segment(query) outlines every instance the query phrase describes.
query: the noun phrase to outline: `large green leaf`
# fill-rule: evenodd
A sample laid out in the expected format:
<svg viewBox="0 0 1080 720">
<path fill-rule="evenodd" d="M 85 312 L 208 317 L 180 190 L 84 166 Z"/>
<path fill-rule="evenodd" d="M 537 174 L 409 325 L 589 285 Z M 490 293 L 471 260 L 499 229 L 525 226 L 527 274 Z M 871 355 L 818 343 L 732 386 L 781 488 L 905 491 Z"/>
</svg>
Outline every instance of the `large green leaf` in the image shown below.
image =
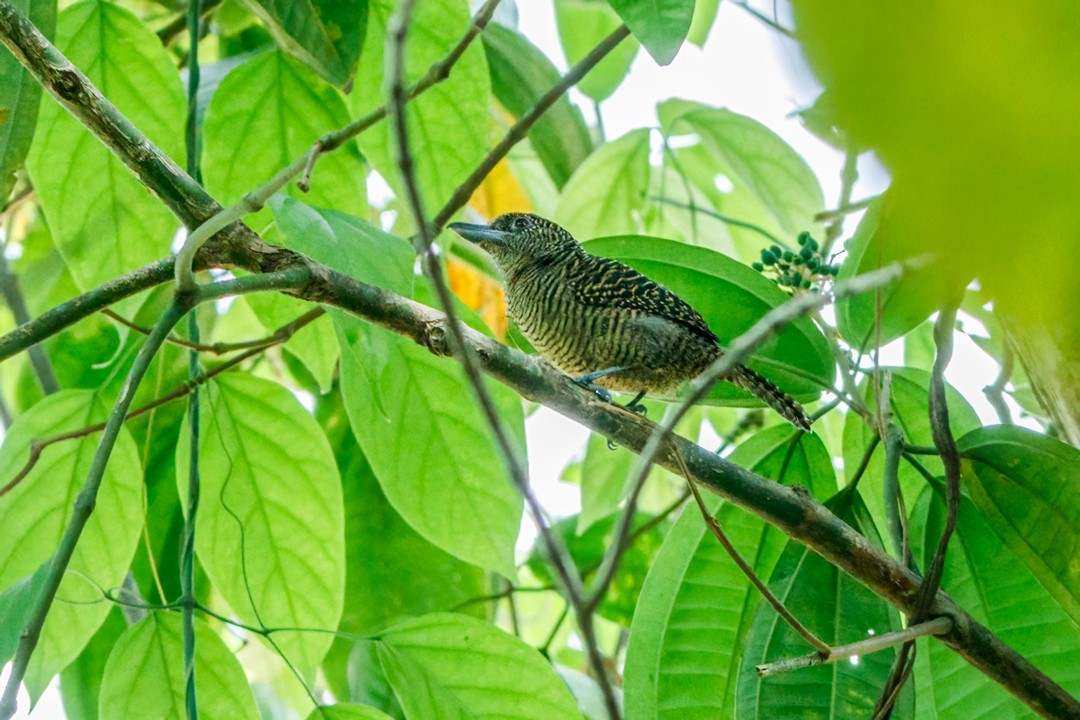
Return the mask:
<svg viewBox="0 0 1080 720">
<path fill-rule="evenodd" d="M 456 557 L 511 578 L 515 577 L 513 551 L 521 517 L 522 499 L 510 483 L 493 435 L 467 386 L 467 381 L 458 363 L 434 356 L 414 343 L 387 330 L 367 325 L 353 318 L 335 315 L 342 352 L 342 391 L 356 436 L 391 505 L 422 537 Z M 520 398 L 505 386 L 487 384 L 502 423 L 515 443 L 520 458 L 524 457 L 523 415 Z"/>
<path fill-rule="evenodd" d="M 345 563 L 341 482 L 332 451 L 321 429 L 285 386 L 247 375 L 226 373 L 203 387 L 200 431 L 201 500 L 196 523 L 196 553 L 201 564 L 226 602 L 243 622 L 274 626 L 336 630 L 343 606 Z M 332 641 L 332 635 L 314 632 L 284 634 L 274 639 L 281 650 L 305 676 L 312 677 Z M 188 472 L 188 434 L 186 421 L 177 450 L 177 478 L 182 498 L 186 495 Z"/>
<path fill-rule="evenodd" d="M 255 56 L 227 75 L 214 95 L 208 110 L 204 128 L 205 142 L 203 173 L 208 187 L 223 203 L 232 203 L 267 181 L 281 169 L 305 152 L 319 136 L 349 123 L 349 113 L 339 93 L 321 81 L 307 67 L 279 52 L 270 52 Z M 357 213 L 366 207 L 364 166 L 355 144 L 350 142 L 338 150 L 321 157 L 313 172 L 310 192 L 303 196 L 311 203 Z M 257 228 L 267 222 L 267 212 L 251 223 Z M 291 182 L 287 188 L 290 194 L 302 194 Z"/>
<path fill-rule="evenodd" d="M 696 0 L 694 7 L 694 13 L 690 28 L 688 32 L 687 40 L 693 44 L 703 48 L 715 21 L 719 10 L 720 0 Z"/>
<path fill-rule="evenodd" d="M 151 612 L 148 616 L 128 629 L 117 641 L 106 665 L 100 695 L 100 718 L 124 718 L 132 720 L 185 717 L 185 687 L 181 619 L 178 614 Z M 225 720 L 249 718 L 255 720 L 259 716 L 252 693 L 239 662 L 219 636 L 203 620 L 195 619 L 195 678 L 199 717 Z"/>
<path fill-rule="evenodd" d="M 121 430 L 103 478 L 95 508 L 83 531 L 56 597 L 66 600 L 52 605 L 26 677 L 27 688 L 36 699 L 52 678 L 79 654 L 107 616 L 110 606 L 103 601 L 102 590 L 119 587 L 132 560 L 141 527 L 140 498 L 141 467 L 134 442 L 125 428 Z M 31 575 L 54 553 L 72 516 L 75 499 L 86 479 L 101 435 L 93 434 L 47 447 L 31 472 L 0 501 L 0 588 L 7 588 Z M 107 408 L 92 392 L 71 390 L 53 394 L 32 407 L 10 427 L 0 450 L 0 476 L 6 484 L 25 463 L 32 441 L 104 421 Z"/>
<path fill-rule="evenodd" d="M 37 133 L 26 164 L 52 233 L 77 284 L 85 290 L 166 255 L 180 222 L 77 120 L 51 99 L 42 104 Z M 56 45 L 134 125 L 173 159 L 183 157 L 185 99 L 176 68 L 156 37 L 143 23 L 121 7 L 105 2 L 86 2 L 73 5 L 59 15 Z"/>
<path fill-rule="evenodd" d="M 641 593 L 630 636 L 624 682 L 627 716 L 662 720 L 688 720 L 733 716 L 738 663 L 760 596 L 708 530 L 692 503 L 668 534 L 653 563 Z M 766 477 L 806 487 L 819 498 L 835 493 L 836 480 L 827 451 L 816 435 L 800 434 L 788 460 L 794 435 L 791 428 L 777 426 L 758 433 L 738 447 L 729 459 Z M 710 495 L 705 501 L 735 545 L 760 576 L 768 577 L 784 546 L 784 534 L 744 510 Z"/>
<path fill-rule="evenodd" d="M 957 527 L 946 554 L 941 587 L 976 619 L 1073 695 L 1080 693 L 1080 626 L 1064 612 L 1060 603 L 1036 578 L 1029 568 L 998 538 L 974 504 L 964 496 L 961 501 Z M 915 665 L 918 717 L 934 720 L 963 720 L 1037 717 L 996 682 L 974 668 L 955 651 L 932 639 L 919 641 Z M 922 568 L 928 566 L 946 521 L 942 485 L 923 491 L 912 513 L 911 534 L 913 555 Z"/>
<path fill-rule="evenodd" d="M 593 0 L 555 0 L 555 15 L 561 43 L 568 64 L 572 66 L 584 58 L 605 38 L 622 24 L 618 16 L 606 3 Z M 626 76 L 640 46 L 636 40 L 628 38 L 618 45 L 585 76 L 577 86 L 580 91 L 596 102 L 603 101 L 612 95 Z"/>
<path fill-rule="evenodd" d="M 342 473 L 346 513 L 345 518 L 347 558 L 346 608 L 340 626 L 343 631 L 360 634 L 378 631 L 407 617 L 453 608 L 468 599 L 484 595 L 487 587 L 486 574 L 434 546 L 413 530 L 389 504 L 347 424 L 344 408 L 340 408 L 338 418 L 348 431 L 337 445 L 337 457 Z"/>
<path fill-rule="evenodd" d="M 797 717 L 868 717 L 872 712 L 895 657 L 895 648 L 866 655 L 854 661 L 826 664 L 762 678 L 757 677 L 755 665 L 812 653 L 810 645 L 768 605 L 761 603 L 747 638 L 738 680 L 737 716 L 751 718 Z M 872 591 L 804 545 L 789 541 L 769 580 L 770 589 L 795 617 L 820 639 L 832 646 L 852 642 L 873 635 L 900 629 L 898 613 Z M 881 547 L 880 539 L 858 494 L 847 488 L 827 503 L 827 507 L 864 536 L 874 546 Z M 910 716 L 910 694 L 901 700 L 900 716 Z"/>
<path fill-rule="evenodd" d="M 410 620 L 380 634 L 378 645 L 379 657 L 407 716 L 418 718 L 454 718 L 511 717 L 521 720 L 579 717 L 580 713 L 568 689 L 540 653 L 520 640 L 485 622 L 459 615 L 439 613 Z"/>
<path fill-rule="evenodd" d="M 15 180 L 15 172 L 22 164 L 30 147 L 37 121 L 42 88 L 7 49 L 0 51 L 0 207 L 4 207 Z M 47 37 L 52 37 L 56 22 L 56 3 L 27 0 L 14 0 L 12 4 L 17 12 L 27 17 Z"/>
<path fill-rule="evenodd" d="M 507 111 L 519 118 L 559 81 L 561 75 L 543 53 L 522 35 L 498 24 L 490 24 L 482 36 L 491 75 L 492 92 Z M 529 140 L 557 187 L 562 188 L 576 168 L 592 152 L 593 144 L 580 110 L 563 95 L 540 119 L 529 132 Z"/>
<path fill-rule="evenodd" d="M 408 103 L 406 121 L 416 178 L 426 213 L 433 216 L 476 167 L 486 152 L 489 126 L 490 81 L 483 48 L 475 42 L 457 61 L 449 78 Z M 464 0 L 429 0 L 418 4 L 410 22 L 406 51 L 406 73 L 408 83 L 417 80 L 433 63 L 442 59 L 460 40 L 470 23 L 468 3 Z M 371 0 L 366 43 L 366 56 L 377 60 L 361 64 L 351 98 L 351 108 L 355 116 L 364 115 L 387 102 L 386 74 L 383 61 L 389 20 L 397 5 L 393 0 Z M 395 188 L 401 187 L 396 146 L 385 121 L 358 136 L 360 147 L 372 166 Z"/>
<path fill-rule="evenodd" d="M 640 211 L 646 205 L 650 171 L 649 164 L 650 130 L 644 128 L 631 131 L 616 140 L 599 146 L 577 169 L 563 189 L 554 219 L 580 240 L 601 236 L 640 232 L 639 220 L 635 218 L 634 211 Z"/>
<path fill-rule="evenodd" d="M 351 80 L 361 53 L 361 46 L 365 35 L 368 0 L 247 0 L 246 4 L 261 18 L 283 48 L 302 60 L 330 83 L 345 87 Z"/>
<path fill-rule="evenodd" d="M 391 716 L 377 709 L 368 706 L 350 703 L 339 703 L 334 705 L 322 706 L 315 709 L 307 716 L 307 720 L 394 720 Z"/>
<path fill-rule="evenodd" d="M 639 236 L 601 238 L 585 243 L 585 248 L 591 253 L 620 260 L 668 287 L 700 313 L 724 345 L 746 331 L 770 310 L 787 300 L 788 296 L 754 270 L 714 251 L 673 241 Z M 826 340 L 812 322 L 805 318 L 800 318 L 785 327 L 760 346 L 747 365 L 758 370 L 795 398 L 806 401 L 816 399 L 822 390 L 832 385 L 835 368 Z M 706 402 L 744 406 L 757 406 L 761 403 L 729 383 L 720 383 L 710 393 Z"/>
<path fill-rule="evenodd" d="M 814 232 L 820 227 L 813 217 L 823 209 L 824 201 L 820 184 L 805 160 L 781 138 L 757 121 L 726 109 L 709 107 L 695 102 L 674 99 L 657 106 L 662 128 L 667 135 L 695 134 L 708 152 L 711 176 L 724 175 L 730 182 L 732 191 L 722 193 L 718 210 L 727 215 L 756 224 L 791 244 L 802 230 Z M 732 235 L 760 247 L 764 242 L 761 235 L 744 228 L 731 227 Z"/>
<path fill-rule="evenodd" d="M 507 480 L 505 467 L 482 413 L 466 390 L 467 382 L 458 363 L 439 358 L 405 338 L 339 311 L 332 311 L 341 350 L 342 393 L 356 437 L 390 504 L 421 536 L 452 555 L 483 568 L 514 576 L 513 548 L 520 521 L 522 499 Z M 406 295 L 412 295 L 414 254 L 408 242 L 342 213 L 316 210 L 288 198 L 275 205 L 275 212 L 291 246 L 360 280 Z M 524 458 L 524 420 L 520 397 L 504 386 L 488 383 L 501 418 Z M 475 321 L 465 308 L 457 308 L 463 319 Z"/>
<path fill-rule="evenodd" d="M 302 362 L 318 384 L 319 391 L 326 392 L 331 387 L 339 353 L 332 322 L 328 317 L 323 316 L 306 325 L 293 335 L 283 348 Z M 267 332 L 271 333 L 315 308 L 312 303 L 278 293 L 263 293 L 255 295 L 248 295 L 245 299 Z"/>
<path fill-rule="evenodd" d="M 667 65 L 673 60 L 691 28 L 695 7 L 695 0 L 607 0 L 658 64 Z"/>
<path fill-rule="evenodd" d="M 986 522 L 1076 624 L 1080 624 L 1080 451 L 1056 439 L 1014 426 L 996 426 L 976 429 L 958 440 L 958 446 L 965 458 L 963 482 Z"/>
<path fill-rule="evenodd" d="M 111 611 L 104 622 L 77 658 L 64 669 L 60 675 L 60 689 L 66 720 L 98 720 L 99 714 L 100 692 L 107 661 L 115 644 L 129 627 L 118 604 Z"/>
<path fill-rule="evenodd" d="M 50 564 L 47 560 L 33 573 L 10 585 L 0 593 L 0 663 L 6 663 L 15 655 L 23 629 L 32 618 L 35 605 L 46 583 Z"/>
<path fill-rule="evenodd" d="M 838 301 L 836 311 L 838 328 L 847 342 L 857 349 L 868 350 L 877 342 L 884 344 L 904 335 L 916 327 L 950 299 L 962 291 L 967 279 L 957 283 L 932 269 L 915 269 L 877 291 L 858 294 Z M 910 259 L 909 247 L 897 236 L 890 194 L 871 204 L 852 237 L 846 243 L 847 256 L 837 280 L 847 280 L 854 276 L 875 270 L 897 261 Z"/>
</svg>

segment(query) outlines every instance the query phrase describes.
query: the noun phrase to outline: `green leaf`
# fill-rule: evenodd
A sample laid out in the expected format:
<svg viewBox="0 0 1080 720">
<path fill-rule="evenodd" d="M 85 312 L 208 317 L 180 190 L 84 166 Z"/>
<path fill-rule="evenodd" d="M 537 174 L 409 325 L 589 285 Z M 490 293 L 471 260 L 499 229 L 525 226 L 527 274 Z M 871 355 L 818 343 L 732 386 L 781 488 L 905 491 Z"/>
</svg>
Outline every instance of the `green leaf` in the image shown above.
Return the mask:
<svg viewBox="0 0 1080 720">
<path fill-rule="evenodd" d="M 646 204 L 650 172 L 649 164 L 650 130 L 642 128 L 630 132 L 611 142 L 601 145 L 579 166 L 562 191 L 554 219 L 581 241 L 599 236 L 636 233 L 641 229 L 633 214 L 635 210 L 640 211 Z"/>
<path fill-rule="evenodd" d="M 77 120 L 51 99 L 43 103 L 35 139 L 27 161 L 29 173 L 55 239 L 79 288 L 86 290 L 166 255 L 180 222 Z M 76 65 L 117 109 L 165 153 L 174 158 L 183 157 L 185 101 L 176 67 L 154 33 L 127 11 L 106 1 L 74 4 L 59 15 L 56 46 Z"/>
<path fill-rule="evenodd" d="M 105 667 L 100 698 L 100 717 L 107 718 L 153 719 L 166 717 L 185 718 L 185 690 L 181 619 L 178 613 L 151 612 L 147 617 L 131 627 L 117 641 Z M 222 640 L 203 620 L 195 619 L 195 682 L 200 718 L 259 718 L 252 693 L 239 662 Z"/>
<path fill-rule="evenodd" d="M 977 429 L 958 439 L 957 444 L 965 459 L 963 481 L 984 520 L 1076 624 L 1080 624 L 1080 451 L 1058 440 L 1018 427 L 1005 425 Z"/>
<path fill-rule="evenodd" d="M 568 64 L 573 66 L 585 57 L 603 40 L 622 24 L 617 14 L 606 3 L 590 0 L 555 0 L 555 16 L 561 44 Z M 628 39 L 619 44 L 585 76 L 577 86 L 580 91 L 595 102 L 603 101 L 612 95 L 626 76 L 639 48 L 639 43 L 634 39 Z"/>
<path fill-rule="evenodd" d="M 0 663 L 6 664 L 15 654 L 22 632 L 32 618 L 35 605 L 45 585 L 50 564 L 47 560 L 32 574 L 6 588 L 0 595 Z"/>
<path fill-rule="evenodd" d="M 368 7 L 366 0 L 247 0 L 246 4 L 268 27 L 281 47 L 300 59 L 332 84 L 343 87 L 350 82 L 355 71 L 365 33 Z"/>
<path fill-rule="evenodd" d="M 57 594 L 58 601 L 52 605 L 25 679 L 32 698 L 37 698 L 54 675 L 75 659 L 103 622 L 111 606 L 103 600 L 102 591 L 120 586 L 131 562 L 142 525 L 140 491 L 142 471 L 135 445 L 127 429 L 121 429 L 102 481 L 95 508 L 82 533 Z M 0 588 L 8 588 L 33 573 L 55 552 L 73 513 L 74 499 L 85 482 L 100 436 L 95 434 L 58 443 L 44 450 L 33 470 L 0 501 Z M 72 390 L 52 394 L 21 415 L 9 429 L 0 451 L 0 476 L 6 483 L 25 465 L 31 442 L 106 420 L 106 407 L 92 392 Z"/>
<path fill-rule="evenodd" d="M 351 117 L 339 93 L 319 80 L 309 69 L 279 51 L 256 55 L 228 74 L 215 92 L 206 116 L 203 172 L 208 189 L 223 203 L 231 204 L 266 182 L 280 170 L 308 150 L 320 135 L 345 125 Z M 344 147 L 320 157 L 312 176 L 311 190 L 303 197 L 313 204 L 358 213 L 366 207 L 364 166 L 355 144 L 348 142 Z M 248 220 L 257 230 L 268 221 L 268 212 Z M 286 189 L 291 194 L 301 194 L 293 182 Z"/>
<path fill-rule="evenodd" d="M 837 326 L 845 340 L 856 349 L 864 350 L 878 342 L 884 344 L 903 336 L 926 320 L 932 313 L 962 292 L 967 279 L 958 284 L 932 267 L 906 272 L 903 277 L 883 287 L 877 292 L 863 293 L 839 300 L 836 307 Z M 884 198 L 873 202 L 860 222 L 854 234 L 845 244 L 848 253 L 837 279 L 842 281 L 911 257 L 895 225 L 893 211 L 888 192 Z M 880 332 L 876 327 L 880 315 Z"/>
<path fill-rule="evenodd" d="M 629 628 L 643 583 L 654 556 L 664 537 L 669 523 L 661 522 L 637 535 L 633 543 L 622 556 L 616 575 L 597 609 L 598 615 Z M 579 531 L 579 518 L 574 516 L 562 519 L 551 526 L 552 531 L 561 537 L 575 565 L 584 578 L 588 579 L 601 566 L 606 552 L 614 542 L 617 516 L 610 515 L 598 522 L 594 523 L 583 533 Z M 556 579 L 541 541 L 537 539 L 527 561 L 530 571 L 543 583 L 555 583 Z M 637 512 L 631 527 L 631 535 L 655 518 L 647 513 Z"/>
<path fill-rule="evenodd" d="M 653 562 L 638 603 L 627 652 L 624 682 L 627 716 L 668 720 L 689 720 L 732 716 L 738 663 L 760 596 L 708 530 L 692 502 L 670 531 Z M 763 431 L 741 444 L 729 459 L 771 479 L 804 485 L 817 497 L 832 495 L 837 485 L 827 450 L 816 435 L 800 434 L 786 463 L 794 432 L 788 427 L 777 426 Z M 719 520 L 729 538 L 761 576 L 768 576 L 784 548 L 784 534 L 747 512 L 716 497 L 705 496 L 706 504 Z"/>
<path fill-rule="evenodd" d="M 391 716 L 377 709 L 368 706 L 350 703 L 339 703 L 334 705 L 322 706 L 315 709 L 307 716 L 307 720 L 394 720 Z"/>
<path fill-rule="evenodd" d="M 665 135 L 696 134 L 712 162 L 712 175 L 725 175 L 733 187 L 723 198 L 717 209 L 724 214 L 759 225 L 791 244 L 801 231 L 816 232 L 819 227 L 813 217 L 824 209 L 823 193 L 816 177 L 805 160 L 781 138 L 757 121 L 726 109 L 708 107 L 696 102 L 674 99 L 660 104 L 657 109 Z M 761 236 L 743 228 L 731 227 L 732 235 L 761 246 L 763 242 Z"/>
<path fill-rule="evenodd" d="M 76 659 L 63 670 L 60 676 L 60 690 L 66 720 L 97 720 L 99 714 L 100 690 L 107 661 L 115 644 L 128 627 L 123 614 L 117 604 L 109 613 L 106 620 Z"/>
<path fill-rule="evenodd" d="M 486 622 L 459 615 L 441 613 L 428 615 L 405 622 L 381 634 L 378 649 L 380 659 L 408 717 L 433 718 L 510 716 L 522 720 L 579 717 L 580 713 L 568 689 L 538 651 Z"/>
<path fill-rule="evenodd" d="M 414 252 L 410 244 L 403 239 L 385 232 L 370 223 L 341 212 L 316 208 L 291 198 L 277 197 L 271 203 L 276 221 L 284 233 L 287 246 L 357 280 L 407 296 L 412 295 Z"/>
<path fill-rule="evenodd" d="M 714 24 L 719 8 L 720 0 L 696 0 L 694 7 L 693 19 L 688 33 L 687 40 L 698 47 L 703 47 Z"/>
<path fill-rule="evenodd" d="M 0 52 L 0 207 L 4 207 L 15 181 L 15 172 L 23 163 L 32 141 L 40 107 L 41 86 L 9 51 Z M 53 37 L 56 21 L 56 2 L 33 2 L 29 0 L 15 0 L 11 3 L 18 14 L 26 17 L 48 38 Z"/>
<path fill-rule="evenodd" d="M 518 119 L 560 80 L 560 73 L 541 51 L 522 35 L 495 23 L 487 27 L 482 36 L 491 78 L 492 89 L 500 104 Z M 557 187 L 562 188 L 575 170 L 593 150 L 593 144 L 580 110 L 563 95 L 540 119 L 528 133 L 529 140 Z"/>
<path fill-rule="evenodd" d="M 855 662 L 837 662 L 759 679 L 754 665 L 807 654 L 813 650 L 769 605 L 760 604 L 746 641 L 739 674 L 736 712 L 739 717 L 763 718 L 782 717 L 868 717 L 872 712 L 895 657 L 895 648 L 863 656 Z M 897 612 L 865 586 L 806 547 L 790 540 L 769 579 L 769 587 L 797 619 L 826 643 L 833 646 L 900 629 Z M 881 547 L 880 539 L 858 494 L 845 489 L 825 505 L 864 536 L 873 546 Z"/>
<path fill-rule="evenodd" d="M 457 363 L 435 356 L 406 338 L 351 318 L 334 314 L 342 353 L 342 389 L 352 426 L 390 504 L 421 536 L 450 554 L 478 566 L 515 578 L 513 551 L 521 517 L 522 499 L 509 481 L 497 445 Z M 505 386 L 488 383 L 499 416 L 522 458 L 524 454 L 523 415 L 520 398 Z"/>
<path fill-rule="evenodd" d="M 1059 683 L 1068 694 L 1080 694 L 1080 626 L 1065 613 L 1059 601 L 1038 581 L 1029 568 L 996 536 L 982 514 L 967 497 L 962 497 L 957 527 L 946 554 L 941 588 L 978 621 L 984 624 L 1005 643 Z M 971 718 L 1029 718 L 1037 717 L 996 682 L 969 665 L 959 654 L 936 640 L 919 640 L 914 671 L 920 718 L 967 720 Z M 945 515 L 942 486 L 938 484 L 923 492 L 915 505 L 910 526 L 914 558 L 921 567 L 928 566 L 944 527 Z"/>
<path fill-rule="evenodd" d="M 673 60 L 690 30 L 695 11 L 695 0 L 607 0 L 658 64 L 667 65 Z"/>
<path fill-rule="evenodd" d="M 200 563 L 233 612 L 246 623 L 277 627 L 336 629 L 343 607 L 345 563 L 341 482 L 333 455 L 323 431 L 287 389 L 273 382 L 242 374 L 224 374 L 203 387 L 200 435 L 201 500 L 196 523 L 196 551 Z M 329 634 L 308 632 L 284 634 L 274 639 L 281 650 L 305 677 L 311 678 L 333 640 Z M 177 450 L 177 480 L 182 499 L 187 495 L 189 433 L 186 421 Z"/>
<path fill-rule="evenodd" d="M 788 296 L 754 270 L 714 251 L 673 241 L 639 236 L 601 238 L 585 243 L 585 248 L 591 253 L 620 260 L 669 288 L 698 311 L 724 345 L 746 331 L 770 310 L 787 300 Z M 795 398 L 805 401 L 817 399 L 822 389 L 832 386 L 835 368 L 826 340 L 808 318 L 799 318 L 766 341 L 746 364 L 762 373 Z M 706 403 L 757 407 L 761 403 L 729 383 L 719 383 L 707 397 Z"/>
<path fill-rule="evenodd" d="M 351 432 L 341 442 L 337 455 L 342 472 L 346 514 L 345 518 L 347 559 L 346 608 L 339 629 L 350 633 L 363 634 L 380 630 L 404 618 L 452 608 L 471 598 L 484 595 L 488 586 L 484 573 L 437 548 L 413 530 L 389 504 Z"/>
<path fill-rule="evenodd" d="M 427 216 L 433 216 L 481 161 L 486 152 L 489 126 L 490 80 L 483 49 L 475 42 L 457 61 L 449 78 L 407 104 L 406 121 L 416 178 Z M 410 22 L 406 51 L 406 80 L 413 83 L 457 45 L 470 23 L 468 3 L 463 0 L 429 0 L 418 4 Z M 385 104 L 387 97 L 384 62 L 385 40 L 388 36 L 388 22 L 397 5 L 393 0 L 371 0 L 366 43 L 367 57 L 379 60 L 361 64 L 351 98 L 353 116 L 361 116 Z M 373 167 L 395 188 L 401 188 L 396 146 L 387 122 L 381 122 L 358 137 L 361 149 Z"/>
<path fill-rule="evenodd" d="M 303 363 L 317 382 L 321 392 L 326 392 L 331 388 L 339 354 L 332 321 L 324 315 L 308 324 L 295 333 L 283 347 Z M 311 302 L 302 300 L 278 293 L 262 293 L 246 296 L 246 300 L 268 333 L 274 332 L 283 326 L 294 321 L 315 307 Z"/>
</svg>

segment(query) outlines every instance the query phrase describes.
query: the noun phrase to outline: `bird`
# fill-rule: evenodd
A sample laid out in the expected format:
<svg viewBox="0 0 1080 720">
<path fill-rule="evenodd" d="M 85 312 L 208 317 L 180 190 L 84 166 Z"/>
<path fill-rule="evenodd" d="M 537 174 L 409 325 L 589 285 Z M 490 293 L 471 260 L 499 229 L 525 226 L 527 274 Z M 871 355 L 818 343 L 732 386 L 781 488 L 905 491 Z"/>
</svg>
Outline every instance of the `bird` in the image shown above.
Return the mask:
<svg viewBox="0 0 1080 720">
<path fill-rule="evenodd" d="M 588 253 L 570 233 L 553 221 L 528 213 L 505 213 L 486 225 L 456 222 L 448 226 L 458 234 L 488 252 L 503 275 L 508 313 L 528 340 L 545 360 L 610 402 L 610 391 L 636 394 L 624 408 L 643 414 L 642 399 L 647 395 L 663 399 L 675 397 L 680 388 L 708 368 L 725 350 L 700 314 L 668 288 L 619 261 Z M 740 363 L 723 378 L 755 396 L 796 427 L 809 433 L 811 420 L 803 407 L 769 380 Z"/>
</svg>

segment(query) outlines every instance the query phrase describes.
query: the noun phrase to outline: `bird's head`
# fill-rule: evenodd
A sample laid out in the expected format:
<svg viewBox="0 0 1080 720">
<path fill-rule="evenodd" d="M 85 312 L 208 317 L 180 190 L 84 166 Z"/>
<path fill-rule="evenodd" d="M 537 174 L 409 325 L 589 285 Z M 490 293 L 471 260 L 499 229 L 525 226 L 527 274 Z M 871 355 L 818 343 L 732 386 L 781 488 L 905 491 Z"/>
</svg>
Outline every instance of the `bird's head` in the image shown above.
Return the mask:
<svg viewBox="0 0 1080 720">
<path fill-rule="evenodd" d="M 534 264 L 553 264 L 585 252 L 569 232 L 553 222 L 535 215 L 524 213 L 508 213 L 499 216 L 488 225 L 461 223 L 451 223 L 449 227 L 466 239 L 477 244 L 491 255 L 502 271 L 508 275 Z"/>
</svg>

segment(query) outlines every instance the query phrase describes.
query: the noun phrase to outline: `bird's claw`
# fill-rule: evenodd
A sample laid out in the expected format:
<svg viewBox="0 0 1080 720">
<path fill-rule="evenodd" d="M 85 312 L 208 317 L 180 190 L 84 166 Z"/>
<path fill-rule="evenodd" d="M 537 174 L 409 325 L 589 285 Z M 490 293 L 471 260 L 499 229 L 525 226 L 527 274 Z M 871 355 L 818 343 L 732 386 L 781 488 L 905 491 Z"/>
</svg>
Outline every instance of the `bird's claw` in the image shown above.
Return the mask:
<svg viewBox="0 0 1080 720">
<path fill-rule="evenodd" d="M 596 385 L 594 381 L 611 374 L 620 371 L 625 368 L 620 366 L 616 366 L 593 372 L 573 378 L 575 382 L 592 391 L 602 400 L 608 403 L 612 403 L 612 397 L 609 391 L 602 387 Z"/>
</svg>

